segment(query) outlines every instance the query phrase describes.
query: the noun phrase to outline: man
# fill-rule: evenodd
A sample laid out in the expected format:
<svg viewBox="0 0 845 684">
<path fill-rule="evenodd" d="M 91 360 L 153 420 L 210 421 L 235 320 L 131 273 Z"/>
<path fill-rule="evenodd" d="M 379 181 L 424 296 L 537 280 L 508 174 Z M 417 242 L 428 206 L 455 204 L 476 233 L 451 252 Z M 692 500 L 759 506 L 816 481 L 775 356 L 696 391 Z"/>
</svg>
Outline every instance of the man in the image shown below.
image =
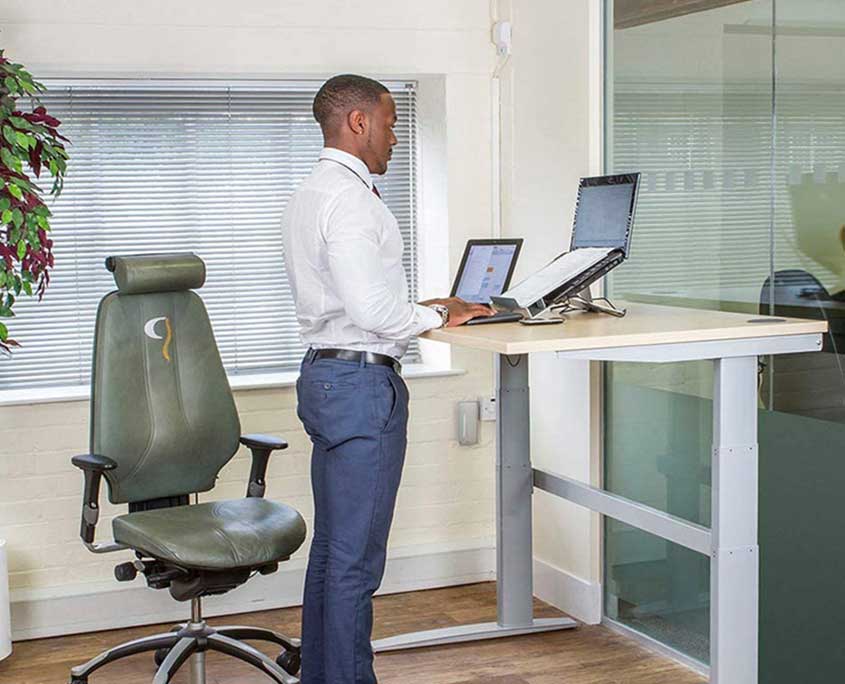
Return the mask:
<svg viewBox="0 0 845 684">
<path fill-rule="evenodd" d="M 305 584 L 302 635 L 302 684 L 375 684 L 371 646 L 372 596 L 382 580 L 388 536 L 406 448 L 409 391 L 398 372 L 410 338 L 434 327 L 458 325 L 475 316 L 492 314 L 491 308 L 452 298 L 409 303 L 402 254 L 404 247 L 396 219 L 381 200 L 371 177 L 386 172 L 396 138 L 392 130 L 396 122 L 396 106 L 388 90 L 379 82 L 350 74 L 329 79 L 316 95 L 312 109 L 324 136 L 324 148 L 314 169 L 289 200 L 282 223 L 285 257 L 303 341 L 309 346 L 297 385 L 298 413 L 313 444 L 311 471 L 315 510 L 314 531 Z"/>
</svg>

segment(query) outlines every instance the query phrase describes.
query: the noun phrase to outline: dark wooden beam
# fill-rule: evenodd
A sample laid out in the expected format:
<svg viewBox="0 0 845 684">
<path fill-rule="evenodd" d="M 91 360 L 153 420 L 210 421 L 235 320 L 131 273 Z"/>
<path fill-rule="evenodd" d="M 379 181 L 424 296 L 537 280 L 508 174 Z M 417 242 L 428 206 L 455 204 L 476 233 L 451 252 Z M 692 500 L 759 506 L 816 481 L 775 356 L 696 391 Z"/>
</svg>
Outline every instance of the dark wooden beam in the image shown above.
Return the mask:
<svg viewBox="0 0 845 684">
<path fill-rule="evenodd" d="M 622 29 L 656 22 L 685 15 L 749 1 L 750 0 L 614 0 L 614 29 Z"/>
</svg>

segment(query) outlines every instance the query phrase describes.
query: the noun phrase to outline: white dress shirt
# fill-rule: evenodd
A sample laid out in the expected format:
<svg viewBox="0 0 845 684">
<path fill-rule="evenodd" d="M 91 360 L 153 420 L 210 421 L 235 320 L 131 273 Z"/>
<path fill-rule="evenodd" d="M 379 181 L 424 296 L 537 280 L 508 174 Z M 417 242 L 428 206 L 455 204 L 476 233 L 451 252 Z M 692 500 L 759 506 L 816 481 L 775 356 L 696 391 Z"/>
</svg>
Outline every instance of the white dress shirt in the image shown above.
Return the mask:
<svg viewBox="0 0 845 684">
<path fill-rule="evenodd" d="M 431 308 L 409 302 L 406 276 L 402 263 L 403 243 L 397 220 L 373 190 L 373 181 L 365 163 L 355 156 L 334 148 L 324 148 L 312 172 L 297 189 L 289 201 L 282 220 L 284 254 L 303 343 L 314 348 L 337 348 L 375 352 L 399 358 L 405 353 L 411 337 L 441 325 L 441 316 Z"/>
</svg>

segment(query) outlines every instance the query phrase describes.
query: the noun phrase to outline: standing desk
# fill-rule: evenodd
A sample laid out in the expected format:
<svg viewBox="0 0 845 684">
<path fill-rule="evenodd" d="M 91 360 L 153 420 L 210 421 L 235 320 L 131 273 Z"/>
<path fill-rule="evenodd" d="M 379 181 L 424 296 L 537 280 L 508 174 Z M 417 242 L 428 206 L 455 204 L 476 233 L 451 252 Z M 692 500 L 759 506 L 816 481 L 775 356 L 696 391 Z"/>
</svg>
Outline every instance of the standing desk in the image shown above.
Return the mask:
<svg viewBox="0 0 845 684">
<path fill-rule="evenodd" d="M 496 542 L 497 546 L 497 621 L 405 634 L 374 642 L 376 652 L 572 628 L 576 623 L 568 618 L 540 619 L 533 618 L 532 492 L 535 487 L 710 557 L 711 596 L 710 625 L 710 681 L 720 684 L 755 684 L 758 680 L 758 558 L 757 525 L 758 473 L 757 461 L 757 356 L 821 350 L 825 321 L 778 318 L 642 304 L 627 304 L 628 315 L 621 319 L 595 313 L 574 313 L 562 325 L 528 326 L 514 323 L 439 329 L 424 334 L 425 338 L 496 354 L 497 386 Z M 658 363 L 704 360 L 714 361 L 712 464 L 712 527 L 707 528 L 561 475 L 532 468 L 530 456 L 529 396 L 529 356 L 537 352 L 556 352 L 561 359 Z"/>
</svg>

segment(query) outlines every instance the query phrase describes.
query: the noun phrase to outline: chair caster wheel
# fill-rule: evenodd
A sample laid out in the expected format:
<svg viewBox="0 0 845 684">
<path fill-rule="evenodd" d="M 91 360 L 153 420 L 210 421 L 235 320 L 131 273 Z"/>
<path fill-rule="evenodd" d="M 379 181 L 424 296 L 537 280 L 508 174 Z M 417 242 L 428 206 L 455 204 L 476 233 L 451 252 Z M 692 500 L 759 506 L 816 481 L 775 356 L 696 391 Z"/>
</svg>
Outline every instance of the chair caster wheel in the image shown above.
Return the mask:
<svg viewBox="0 0 845 684">
<path fill-rule="evenodd" d="M 88 679 L 86 678 L 71 677 L 69 681 L 69 684 L 88 684 Z"/>
<path fill-rule="evenodd" d="M 154 653 L 154 659 L 156 666 L 160 667 L 169 654 L 170 650 L 169 648 L 159 648 Z"/>
<path fill-rule="evenodd" d="M 276 659 L 276 663 L 286 672 L 292 676 L 294 676 L 299 672 L 301 664 L 301 656 L 299 652 L 283 651 Z"/>
</svg>

